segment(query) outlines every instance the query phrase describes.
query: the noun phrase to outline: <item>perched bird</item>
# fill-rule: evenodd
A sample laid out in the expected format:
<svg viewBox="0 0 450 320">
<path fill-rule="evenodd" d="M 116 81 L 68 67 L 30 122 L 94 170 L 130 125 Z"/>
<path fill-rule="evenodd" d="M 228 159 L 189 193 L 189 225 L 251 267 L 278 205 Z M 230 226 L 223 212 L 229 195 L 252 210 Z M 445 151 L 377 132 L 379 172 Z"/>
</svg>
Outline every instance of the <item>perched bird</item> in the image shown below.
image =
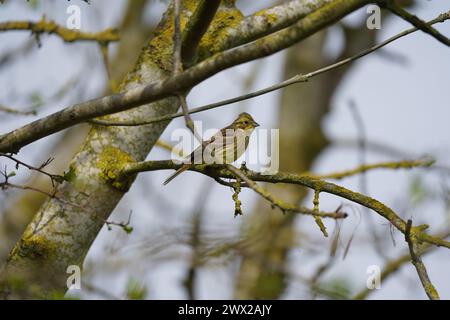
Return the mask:
<svg viewBox="0 0 450 320">
<path fill-rule="evenodd" d="M 260 125 L 254 120 L 250 114 L 243 112 L 233 122 L 232 124 L 220 130 L 210 139 L 204 142 L 189 155 L 184 160 L 185 163 L 173 174 L 164 181 L 163 185 L 167 184 L 177 176 L 195 164 L 199 164 L 203 163 L 210 164 L 228 164 L 235 161 L 244 154 L 248 146 L 250 136 L 254 130 L 254 129 Z"/>
</svg>

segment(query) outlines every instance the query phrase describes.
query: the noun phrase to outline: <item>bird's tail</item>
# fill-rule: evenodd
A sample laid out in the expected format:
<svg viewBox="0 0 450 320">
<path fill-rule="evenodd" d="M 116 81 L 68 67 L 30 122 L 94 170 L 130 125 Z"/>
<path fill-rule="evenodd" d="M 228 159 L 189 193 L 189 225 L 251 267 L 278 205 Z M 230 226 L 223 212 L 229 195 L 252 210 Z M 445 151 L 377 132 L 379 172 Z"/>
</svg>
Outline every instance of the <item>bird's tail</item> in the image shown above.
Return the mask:
<svg viewBox="0 0 450 320">
<path fill-rule="evenodd" d="M 187 170 L 190 166 L 189 164 L 184 164 L 183 166 L 179 168 L 176 172 L 167 178 L 163 183 L 163 185 L 166 185 L 176 177 L 183 172 Z"/>
</svg>

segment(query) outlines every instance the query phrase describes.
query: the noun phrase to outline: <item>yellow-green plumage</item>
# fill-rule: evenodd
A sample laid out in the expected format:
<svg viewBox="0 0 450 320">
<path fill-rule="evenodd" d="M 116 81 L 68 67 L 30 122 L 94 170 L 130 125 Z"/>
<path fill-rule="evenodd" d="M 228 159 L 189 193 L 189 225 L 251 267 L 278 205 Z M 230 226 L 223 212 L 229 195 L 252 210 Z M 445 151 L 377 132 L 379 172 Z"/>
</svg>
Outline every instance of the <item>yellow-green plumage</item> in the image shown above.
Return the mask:
<svg viewBox="0 0 450 320">
<path fill-rule="evenodd" d="M 234 120 L 232 124 L 222 129 L 218 132 L 209 140 L 192 152 L 185 160 L 190 161 L 181 167 L 172 175 L 163 182 L 164 186 L 184 171 L 190 168 L 194 164 L 204 163 L 209 164 L 218 164 L 231 163 L 235 161 L 244 154 L 248 146 L 250 135 L 259 124 L 254 121 L 250 114 L 244 112 L 239 115 L 237 119 Z"/>
</svg>

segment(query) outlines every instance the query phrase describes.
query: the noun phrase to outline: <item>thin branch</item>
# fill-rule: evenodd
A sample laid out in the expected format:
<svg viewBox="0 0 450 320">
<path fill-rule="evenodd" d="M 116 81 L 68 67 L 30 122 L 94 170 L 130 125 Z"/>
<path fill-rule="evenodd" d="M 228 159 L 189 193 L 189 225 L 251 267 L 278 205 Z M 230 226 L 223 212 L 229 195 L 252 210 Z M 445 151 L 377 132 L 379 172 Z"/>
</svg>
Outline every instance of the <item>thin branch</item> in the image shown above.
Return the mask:
<svg viewBox="0 0 450 320">
<path fill-rule="evenodd" d="M 335 0 L 294 0 L 261 10 L 244 18 L 238 25 L 231 28 L 227 31 L 231 35 L 221 43 L 219 45 L 218 51 L 222 51 L 257 40 L 257 39 L 275 32 L 290 26 L 313 12 L 320 9 Z"/>
<path fill-rule="evenodd" d="M 306 17 L 294 26 L 290 27 L 251 44 L 217 54 L 176 76 L 141 87 L 135 88 L 122 93 L 103 97 L 75 105 L 33 122 L 4 135 L 0 136 L 0 152 L 18 152 L 20 148 L 42 138 L 84 121 L 93 121 L 93 118 L 126 110 L 170 96 L 175 92 L 183 92 L 224 69 L 249 61 L 264 57 L 281 50 L 289 45 L 302 40 L 322 28 L 335 21 L 370 1 L 362 0 L 337 0 L 331 8 L 324 8 Z M 215 107 L 240 101 L 282 88 L 294 83 L 303 82 L 315 75 L 323 73 L 362 57 L 383 46 L 418 30 L 414 28 L 404 32 L 365 52 L 336 64 L 306 75 L 299 75 L 288 80 L 281 84 L 251 94 L 215 104 Z M 165 121 L 184 115 L 179 113 L 152 119 L 149 123 Z M 442 22 L 450 18 L 450 13 L 446 13 L 433 20 L 430 24 Z M 207 110 L 191 110 L 191 113 Z M 211 105 L 206 109 L 212 109 Z"/>
<path fill-rule="evenodd" d="M 174 24 L 173 47 L 173 61 L 174 59 L 173 75 L 175 76 L 181 73 L 183 69 L 182 64 L 182 60 L 181 54 L 182 46 L 181 31 L 180 20 L 181 0 L 174 0 Z"/>
<path fill-rule="evenodd" d="M 269 201 L 273 206 L 278 208 L 284 213 L 288 212 L 305 214 L 306 215 L 311 215 L 315 217 L 326 217 L 338 219 L 347 217 L 347 213 L 336 212 L 328 213 L 319 211 L 315 209 L 311 209 L 303 207 L 297 207 L 297 206 L 285 203 L 281 200 L 276 198 L 266 190 L 260 186 L 246 175 L 243 171 L 237 168 L 232 165 L 225 165 L 226 169 L 232 173 L 235 177 L 240 179 L 246 183 L 249 187 L 265 199 Z"/>
<path fill-rule="evenodd" d="M 411 262 L 411 257 L 409 251 L 405 254 L 404 254 L 399 257 L 388 262 L 384 266 L 379 279 L 383 282 L 397 271 L 406 263 Z M 353 296 L 353 300 L 362 300 L 367 298 L 369 294 L 375 291 L 367 288 L 366 287 Z M 421 256 L 429 253 L 437 247 L 435 247 L 428 243 L 422 245 L 422 247 L 417 250 L 417 254 Z M 445 232 L 441 232 L 435 237 L 444 239 L 450 237 L 450 230 Z"/>
<path fill-rule="evenodd" d="M 450 46 L 450 39 L 443 35 L 437 30 L 428 23 L 422 20 L 416 16 L 408 12 L 397 5 L 391 0 L 386 0 L 384 4 L 390 11 L 410 23 L 418 29 L 430 35 L 440 42 L 447 46 Z"/>
<path fill-rule="evenodd" d="M 366 151 L 367 153 L 366 142 L 367 138 L 365 125 L 362 116 L 359 111 L 354 100 L 350 100 L 349 103 L 349 108 L 357 129 L 359 158 L 359 162 L 360 166 L 364 166 L 366 163 Z M 364 170 L 360 176 L 360 188 L 363 194 L 368 194 L 367 181 L 367 177 Z"/>
<path fill-rule="evenodd" d="M 59 196 L 55 187 L 52 192 L 48 192 L 32 186 L 20 185 L 9 182 L 11 175 L 7 174 L 6 167 L 4 171 L 0 171 L 0 175 L 4 177 L 4 181 L 0 183 L 0 189 L 5 190 L 10 188 L 22 190 L 27 190 L 39 193 L 44 195 L 59 202 L 64 205 L 79 209 L 84 212 L 85 211 L 89 214 L 94 218 L 99 220 L 106 224 L 109 229 L 111 225 L 117 226 L 123 229 L 126 233 L 130 233 L 134 230 L 130 225 L 131 211 L 127 222 L 115 222 L 107 220 L 103 218 L 96 214 L 94 210 L 86 206 L 75 203 L 64 199 Z"/>
<path fill-rule="evenodd" d="M 279 172 L 272 175 L 266 175 L 249 170 L 245 173 L 246 179 L 244 182 L 248 183 L 248 180 L 273 183 L 283 183 L 299 185 L 335 195 L 371 209 L 387 220 L 397 229 L 404 234 L 406 229 L 406 222 L 389 207 L 377 200 L 357 192 L 352 191 L 343 187 L 323 180 L 307 174 L 296 174 Z M 179 169 L 182 164 L 176 164 L 171 161 L 164 161 L 147 161 L 128 164 L 118 177 L 119 180 L 140 172 L 161 170 L 166 169 Z M 218 177 L 228 179 L 233 179 L 237 176 L 227 168 L 219 165 L 208 165 L 202 164 L 191 166 L 188 170 L 195 171 L 211 177 Z M 445 247 L 450 249 L 450 242 L 430 235 L 423 232 L 423 230 L 416 230 L 416 238 L 423 242 L 431 243 L 438 246 Z"/>
<path fill-rule="evenodd" d="M 413 28 L 402 32 L 384 41 L 353 56 L 312 72 L 305 74 L 298 74 L 282 82 L 257 91 L 221 101 L 190 109 L 190 114 L 197 113 L 232 104 L 243 101 L 263 95 L 283 88 L 295 84 L 305 82 L 314 77 L 338 68 L 342 66 L 355 61 L 401 38 L 417 31 L 417 28 Z M 150 124 L 169 120 L 183 116 L 182 112 L 175 113 L 152 118 L 148 120 L 140 122 L 133 121 L 127 122 L 120 122 L 97 120 L 91 120 L 90 122 L 97 125 L 110 126 L 137 126 Z M 446 13 L 428 22 L 431 25 L 444 22 L 450 18 L 450 13 Z"/>
<path fill-rule="evenodd" d="M 357 167 L 353 169 L 327 174 L 314 176 L 320 179 L 334 179 L 339 180 L 351 176 L 363 173 L 375 169 L 392 169 L 394 170 L 402 168 L 403 169 L 409 169 L 419 167 L 429 167 L 433 165 L 436 161 L 429 159 L 431 160 L 408 160 L 392 162 L 385 162 L 373 164 L 364 164 Z"/>
<path fill-rule="evenodd" d="M 180 22 L 180 18 L 181 0 L 175 0 L 174 3 L 174 66 L 173 75 L 175 76 L 179 74 L 183 71 L 183 63 L 184 61 L 182 55 L 185 48 L 181 48 L 184 42 L 184 37 L 186 33 L 183 33 L 183 40 L 182 37 Z M 197 133 L 192 119 L 190 116 L 186 99 L 186 94 L 178 94 L 178 99 L 181 105 L 187 128 L 191 131 L 195 138 L 202 144 L 202 139 Z M 196 50 L 198 43 L 189 45 Z M 189 39 L 192 35 L 189 35 L 193 30 L 187 32 Z M 197 11 L 202 11 L 202 8 L 197 7 Z M 204 6 L 206 4 L 202 3 L 198 5 Z M 190 27 L 195 29 L 195 24 Z M 213 1 L 209 1 L 210 3 L 215 2 Z M 195 17 L 196 20 L 200 17 Z M 199 41 L 201 37 L 201 34 L 198 40 Z M 219 0 L 217 7 L 220 3 Z M 193 19 L 191 17 L 190 21 Z"/>
<path fill-rule="evenodd" d="M 16 163 L 16 169 L 18 169 L 20 164 L 21 165 L 27 168 L 27 169 L 35 171 L 47 176 L 50 178 L 53 186 L 57 183 L 62 183 L 65 179 L 63 176 L 49 173 L 43 170 L 49 164 L 55 159 L 51 158 L 48 159 L 38 167 L 33 166 L 26 163 L 16 158 L 9 154 L 0 153 L 0 157 L 5 157 L 11 160 Z"/>
<path fill-rule="evenodd" d="M 96 33 L 81 32 L 81 31 L 70 29 L 57 25 L 54 21 L 46 20 L 44 15 L 41 20 L 37 22 L 25 21 L 12 21 L 0 23 L 0 32 L 9 31 L 31 31 L 33 34 L 38 35 L 44 33 L 57 35 L 66 42 L 83 41 L 92 41 L 108 43 L 120 40 L 117 30 L 109 29 Z"/>
<path fill-rule="evenodd" d="M 185 95 L 180 95 L 178 96 L 182 109 L 182 110 L 187 128 L 191 131 L 195 138 L 205 147 L 206 147 L 201 136 L 199 135 L 195 129 L 194 123 L 190 115 Z"/>
<path fill-rule="evenodd" d="M 200 0 L 194 13 L 188 22 L 182 35 L 182 47 L 181 49 L 183 65 L 188 66 L 188 67 L 195 63 L 198 47 L 203 36 L 206 32 L 214 17 L 222 0 Z"/>
<path fill-rule="evenodd" d="M 36 110 L 24 111 L 19 110 L 4 106 L 5 105 L 0 105 L 0 112 L 8 113 L 12 114 L 21 115 L 36 115 L 37 113 L 37 111 Z"/>
<path fill-rule="evenodd" d="M 324 236 L 324 237 L 328 237 L 328 233 L 325 226 L 319 216 L 314 216 L 315 223 L 317 224 Z M 314 189 L 314 193 L 313 204 L 314 209 L 313 210 L 317 212 L 319 211 L 319 201 L 320 189 Z"/>
<path fill-rule="evenodd" d="M 416 242 L 413 238 L 412 231 L 412 220 L 410 219 L 407 223 L 405 233 L 405 239 L 408 244 L 410 254 L 412 263 L 416 269 L 423 287 L 426 293 L 430 300 L 440 300 L 439 295 L 437 291 L 433 285 L 430 280 L 425 266 L 421 259 L 420 255 L 416 254 L 415 250 Z"/>
<path fill-rule="evenodd" d="M 24 126 L 0 137 L 0 152 L 18 152 L 20 148 L 32 142 L 81 122 L 87 121 L 93 118 L 126 110 L 169 97 L 178 92 L 184 92 L 208 78 L 221 71 L 231 67 L 276 53 L 310 36 L 318 31 L 339 20 L 350 13 L 370 2 L 369 0 L 335 0 L 332 4 L 325 6 L 309 15 L 294 25 L 250 44 L 217 54 L 201 62 L 178 75 L 161 81 L 156 81 L 144 86 L 134 88 L 122 93 L 112 95 L 78 104 L 55 113 Z"/>
<path fill-rule="evenodd" d="M 183 283 L 186 289 L 189 299 L 191 300 L 195 299 L 196 280 L 198 277 L 198 269 L 201 265 L 201 259 L 203 255 L 201 251 L 202 241 L 201 237 L 202 233 L 202 226 L 205 213 L 205 207 L 207 202 L 208 196 L 210 196 L 209 190 L 210 186 L 209 183 L 205 183 L 200 189 L 193 209 L 190 215 L 192 218 L 192 227 L 189 241 L 188 241 L 192 251 L 190 256 L 188 269 Z"/>
</svg>

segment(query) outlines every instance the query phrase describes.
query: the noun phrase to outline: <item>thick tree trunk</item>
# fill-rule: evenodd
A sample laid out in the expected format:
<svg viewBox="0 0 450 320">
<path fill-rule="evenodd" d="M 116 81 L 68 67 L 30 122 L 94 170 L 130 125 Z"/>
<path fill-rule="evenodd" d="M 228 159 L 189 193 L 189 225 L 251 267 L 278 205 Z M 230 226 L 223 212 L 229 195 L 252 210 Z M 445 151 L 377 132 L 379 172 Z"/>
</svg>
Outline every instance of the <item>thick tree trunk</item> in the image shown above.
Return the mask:
<svg viewBox="0 0 450 320">
<path fill-rule="evenodd" d="M 128 6 L 124 14 L 124 17 L 120 26 L 121 36 L 117 53 L 110 61 L 111 79 L 113 83 L 119 83 L 133 66 L 139 54 L 143 44 L 149 37 L 151 33 L 151 29 L 144 24 L 143 17 L 144 9 L 149 0 L 129 0 Z M 28 224 L 31 220 L 36 212 L 47 199 L 45 195 L 28 190 L 22 192 L 8 204 L 2 213 L 2 222 L 0 225 L 0 264 L 4 263 L 7 257 L 9 252 L 23 232 Z M 50 154 L 56 156 L 50 165 L 46 167 L 47 171 L 57 174 L 61 174 L 65 170 L 89 131 L 89 125 L 82 125 L 69 129 L 54 146 Z M 38 189 L 51 192 L 52 187 L 48 177 L 37 174 L 33 174 L 31 185 Z M 106 93 L 110 91 L 109 83 L 105 91 Z"/>
<path fill-rule="evenodd" d="M 144 160 L 169 122 L 161 122 L 154 124 L 136 127 L 92 127 L 81 149 L 70 163 L 70 168 L 75 172 L 75 178 L 69 183 L 63 183 L 57 193 L 65 200 L 50 199 L 39 210 L 10 254 L 6 265 L 0 277 L 0 291 L 4 298 L 27 298 L 50 297 L 55 293 L 66 292 L 67 268 L 72 265 L 82 267 L 84 258 L 104 223 L 130 186 L 132 181 L 125 184 L 112 183 L 117 172 L 126 163 Z M 148 83 L 167 78 L 172 71 L 173 16 L 171 6 L 164 16 L 153 37 L 143 50 L 134 69 L 123 82 L 120 91 L 127 90 Z M 176 98 L 168 98 L 160 101 L 106 117 L 120 121 L 135 121 L 176 112 L 179 106 Z M 228 23 L 237 23 L 242 14 L 231 6 L 232 2 L 226 1 L 227 6 L 220 15 L 223 20 L 210 26 L 225 29 Z M 184 0 L 181 14 L 182 26 L 195 9 L 196 2 Z M 214 45 L 213 41 L 205 41 Z M 233 15 L 232 19 L 226 18 Z"/>
</svg>

